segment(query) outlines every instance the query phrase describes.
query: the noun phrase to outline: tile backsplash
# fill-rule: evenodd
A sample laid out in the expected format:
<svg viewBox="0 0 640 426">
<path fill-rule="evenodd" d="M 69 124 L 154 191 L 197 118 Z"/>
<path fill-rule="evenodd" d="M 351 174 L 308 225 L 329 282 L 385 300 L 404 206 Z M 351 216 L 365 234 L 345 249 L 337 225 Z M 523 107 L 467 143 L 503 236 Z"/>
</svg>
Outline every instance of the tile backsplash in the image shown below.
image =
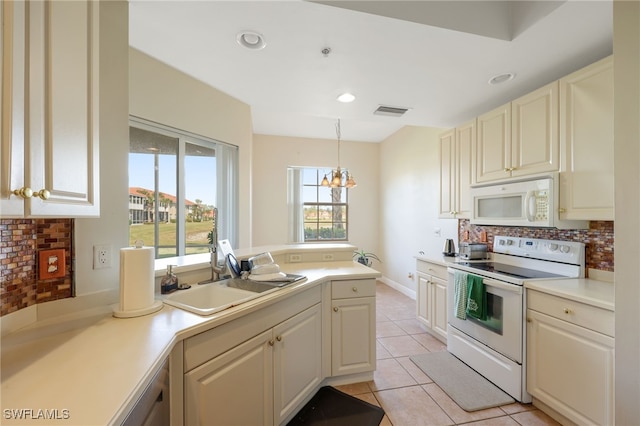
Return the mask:
<svg viewBox="0 0 640 426">
<path fill-rule="evenodd" d="M 459 220 L 459 241 L 464 241 L 468 231 L 468 242 L 482 242 L 482 233 L 485 232 L 489 251 L 492 251 L 493 237 L 497 235 L 504 236 L 523 237 L 581 242 L 585 244 L 586 268 L 614 272 L 614 221 L 591 221 L 589 229 L 569 230 L 561 229 L 514 227 L 508 227 L 477 225 L 470 224 L 469 220 Z"/>
<path fill-rule="evenodd" d="M 74 295 L 72 266 L 73 252 L 73 219 L 0 219 L 0 299 L 1 303 L 0 317 L 38 303 L 70 297 Z M 63 249 L 65 258 L 65 272 L 63 277 L 38 280 L 38 255 L 39 251 L 48 249 Z"/>
</svg>

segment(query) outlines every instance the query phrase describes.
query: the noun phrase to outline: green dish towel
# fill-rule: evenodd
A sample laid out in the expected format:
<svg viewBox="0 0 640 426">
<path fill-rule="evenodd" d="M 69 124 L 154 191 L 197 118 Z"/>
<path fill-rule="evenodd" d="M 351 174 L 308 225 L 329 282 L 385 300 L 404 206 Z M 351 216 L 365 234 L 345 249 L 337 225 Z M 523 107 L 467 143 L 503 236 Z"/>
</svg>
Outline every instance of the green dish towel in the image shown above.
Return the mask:
<svg viewBox="0 0 640 426">
<path fill-rule="evenodd" d="M 454 271 L 454 298 L 455 316 L 460 319 L 466 320 L 466 312 L 468 297 L 468 274 L 464 272 L 458 271 Z"/>
<path fill-rule="evenodd" d="M 469 274 L 467 278 L 468 294 L 467 308 L 466 313 L 470 316 L 483 321 L 487 319 L 487 298 L 482 277 Z"/>
</svg>

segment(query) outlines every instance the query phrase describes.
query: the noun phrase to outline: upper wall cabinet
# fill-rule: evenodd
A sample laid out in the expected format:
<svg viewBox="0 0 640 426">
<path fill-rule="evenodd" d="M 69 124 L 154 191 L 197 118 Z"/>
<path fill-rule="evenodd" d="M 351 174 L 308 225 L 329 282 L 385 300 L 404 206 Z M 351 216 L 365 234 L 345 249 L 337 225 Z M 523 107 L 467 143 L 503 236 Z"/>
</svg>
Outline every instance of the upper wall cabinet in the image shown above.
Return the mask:
<svg viewBox="0 0 640 426">
<path fill-rule="evenodd" d="M 99 109 L 99 49 L 99 3 L 91 1 L 35 1 L 31 2 L 2 2 L 3 37 L 2 42 L 2 132 L 0 186 L 0 208 L 3 217 L 66 217 L 99 216 Z"/>
<path fill-rule="evenodd" d="M 558 83 L 557 81 L 482 115 L 477 118 L 477 138 L 475 183 L 480 183 L 559 170 L 558 109 Z"/>
<path fill-rule="evenodd" d="M 560 219 L 614 220 L 614 165 L 613 152 L 614 124 L 613 57 L 608 57 L 560 79 L 560 140 L 563 159 L 561 166 Z"/>
<path fill-rule="evenodd" d="M 471 210 L 471 202 L 470 189 L 474 167 L 472 152 L 476 137 L 476 119 L 444 133 L 440 137 L 441 171 L 440 179 L 441 185 L 439 218 L 470 218 Z"/>
</svg>

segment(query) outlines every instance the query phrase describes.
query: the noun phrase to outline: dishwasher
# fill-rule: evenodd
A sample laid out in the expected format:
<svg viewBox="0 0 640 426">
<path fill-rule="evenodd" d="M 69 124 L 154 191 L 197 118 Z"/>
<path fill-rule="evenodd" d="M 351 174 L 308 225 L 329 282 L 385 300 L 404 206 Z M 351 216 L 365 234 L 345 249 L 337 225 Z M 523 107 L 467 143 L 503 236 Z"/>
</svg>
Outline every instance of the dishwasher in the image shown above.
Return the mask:
<svg viewBox="0 0 640 426">
<path fill-rule="evenodd" d="M 167 359 L 161 367 L 127 416 L 122 425 L 125 426 L 169 426 L 170 422 L 169 380 L 169 364 Z"/>
</svg>

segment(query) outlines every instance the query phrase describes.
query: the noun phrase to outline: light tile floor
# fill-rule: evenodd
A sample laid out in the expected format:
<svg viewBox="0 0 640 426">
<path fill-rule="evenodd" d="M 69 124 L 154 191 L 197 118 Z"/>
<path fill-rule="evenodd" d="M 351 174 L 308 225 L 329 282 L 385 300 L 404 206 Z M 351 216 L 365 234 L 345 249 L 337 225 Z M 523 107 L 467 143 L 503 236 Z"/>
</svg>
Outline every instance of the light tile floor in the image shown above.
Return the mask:
<svg viewBox="0 0 640 426">
<path fill-rule="evenodd" d="M 409 359 L 411 355 L 442 350 L 446 350 L 446 345 L 426 332 L 424 327 L 416 319 L 415 301 L 403 294 L 378 281 L 377 287 L 377 366 L 373 381 L 341 386 L 336 387 L 342 391 L 383 408 L 386 414 L 380 425 L 406 426 L 436 425 L 533 426 L 558 425 L 558 423 L 541 411 L 529 404 L 516 403 L 489 409 L 472 412 L 464 411 Z"/>
</svg>

